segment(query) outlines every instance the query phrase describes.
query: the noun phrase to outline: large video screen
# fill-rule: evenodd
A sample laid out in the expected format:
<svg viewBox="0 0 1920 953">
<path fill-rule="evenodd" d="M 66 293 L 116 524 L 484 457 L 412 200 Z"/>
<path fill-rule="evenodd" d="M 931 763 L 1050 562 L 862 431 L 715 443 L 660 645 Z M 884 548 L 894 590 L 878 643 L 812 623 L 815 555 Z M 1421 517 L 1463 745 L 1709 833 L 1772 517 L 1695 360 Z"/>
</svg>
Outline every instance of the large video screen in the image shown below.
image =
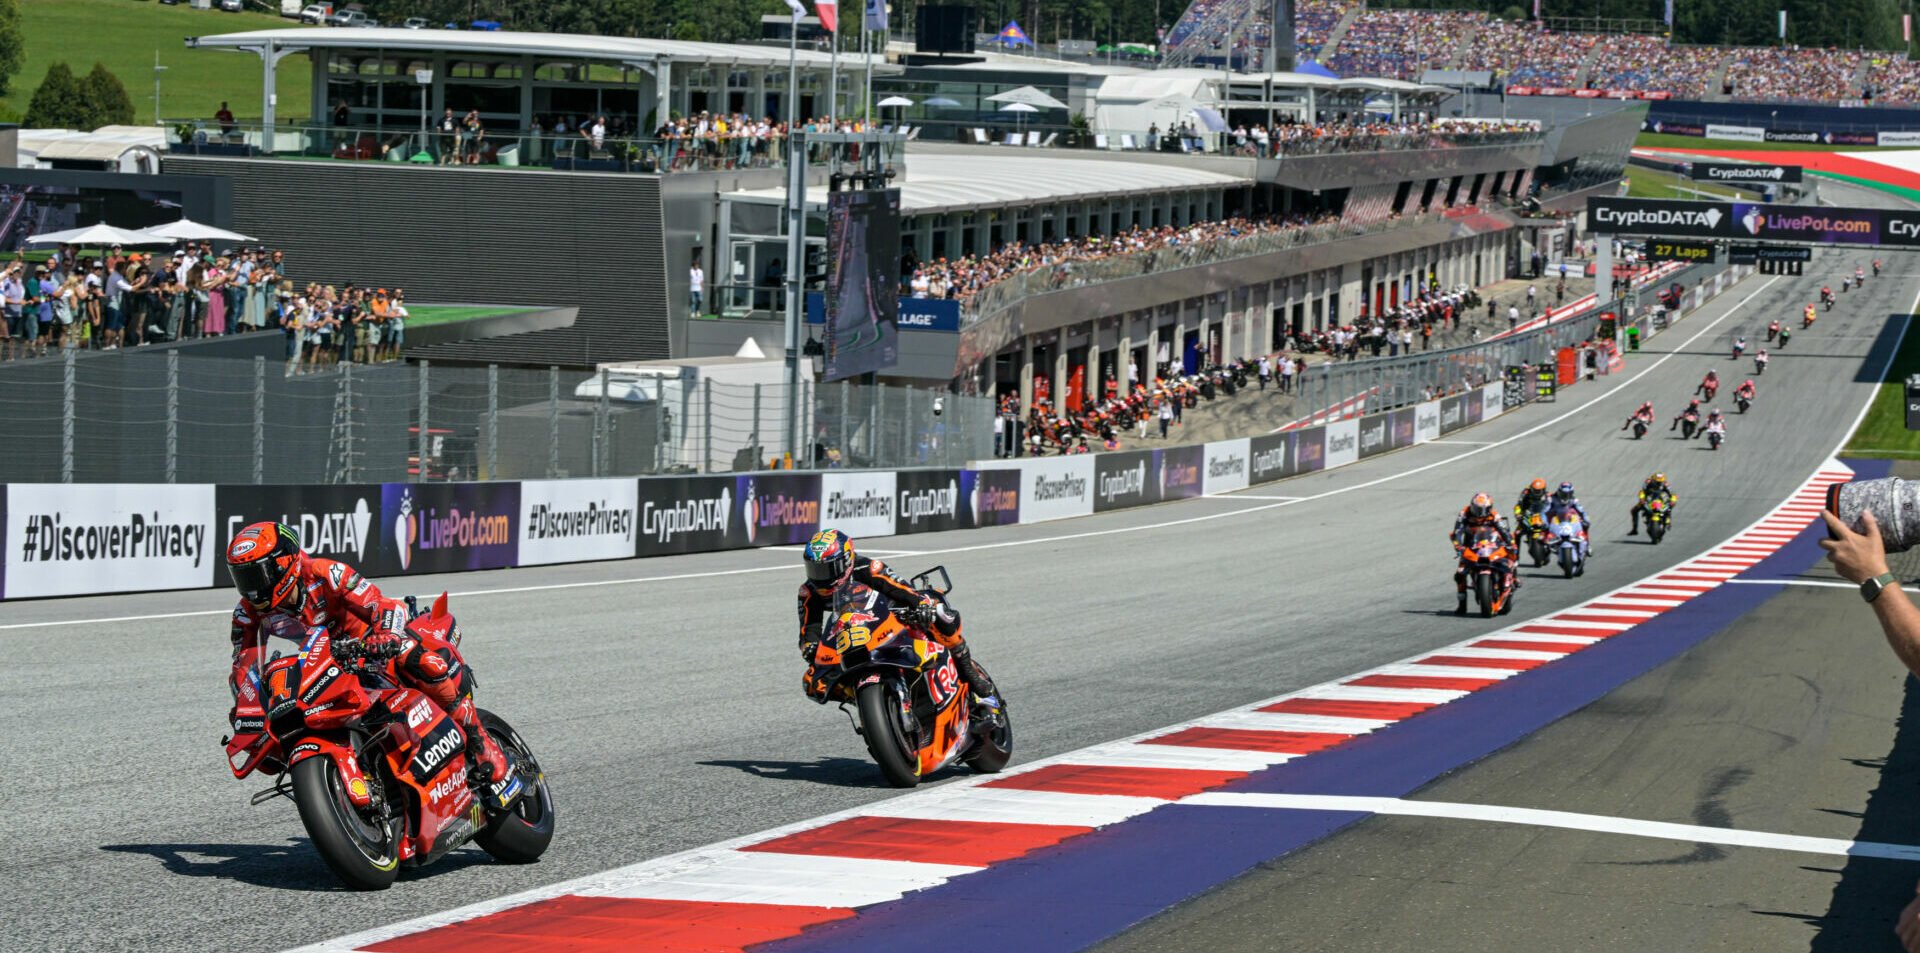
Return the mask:
<svg viewBox="0 0 1920 953">
<path fill-rule="evenodd" d="M 831 381 L 894 367 L 898 360 L 898 264 L 900 253 L 900 189 L 831 192 L 828 204 L 828 245 L 829 263 L 826 288 L 826 356 L 823 380 Z"/>
<path fill-rule="evenodd" d="M 33 235 L 104 223 L 134 231 L 172 222 L 182 218 L 182 197 L 179 192 L 108 188 L 79 188 L 68 186 L 10 184 L 0 184 L 0 252 L 8 253 L 37 246 L 26 246 L 26 239 Z"/>
</svg>

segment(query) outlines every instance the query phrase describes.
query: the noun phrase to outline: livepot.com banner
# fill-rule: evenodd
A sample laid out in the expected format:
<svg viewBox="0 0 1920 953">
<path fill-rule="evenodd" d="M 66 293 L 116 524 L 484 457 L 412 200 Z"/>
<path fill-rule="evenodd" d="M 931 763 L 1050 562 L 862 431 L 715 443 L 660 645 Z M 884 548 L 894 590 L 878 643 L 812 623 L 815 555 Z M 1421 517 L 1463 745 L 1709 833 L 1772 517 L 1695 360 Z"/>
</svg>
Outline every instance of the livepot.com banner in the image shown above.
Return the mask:
<svg viewBox="0 0 1920 953">
<path fill-rule="evenodd" d="M 519 482 L 480 482 L 476 483 L 388 483 L 383 485 L 380 524 L 381 549 L 371 574 L 378 575 L 502 568 L 518 565 L 521 511 Z"/>
</svg>

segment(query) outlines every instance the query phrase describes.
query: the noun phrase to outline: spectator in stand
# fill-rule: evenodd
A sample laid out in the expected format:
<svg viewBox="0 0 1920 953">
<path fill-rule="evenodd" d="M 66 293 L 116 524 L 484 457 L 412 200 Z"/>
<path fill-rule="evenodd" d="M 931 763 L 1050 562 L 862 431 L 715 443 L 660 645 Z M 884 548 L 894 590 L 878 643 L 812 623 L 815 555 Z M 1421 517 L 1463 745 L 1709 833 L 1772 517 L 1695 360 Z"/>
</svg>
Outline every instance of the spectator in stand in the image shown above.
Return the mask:
<svg viewBox="0 0 1920 953">
<path fill-rule="evenodd" d="M 1554 32 L 1532 21 L 1506 21 L 1497 19 L 1488 22 L 1468 44 L 1462 67 L 1468 70 L 1490 70 L 1496 74 L 1496 82 L 1506 86 L 1574 87 L 1581 63 L 1600 38 L 1600 34 Z"/>
<path fill-rule="evenodd" d="M 1834 100 L 1859 97 L 1860 91 L 1852 85 L 1863 61 L 1863 53 L 1838 50 L 1810 50 L 1797 47 L 1780 48 L 1742 48 L 1733 50 L 1726 75 L 1727 93 L 1739 99 L 1781 100 L 1785 99 Z"/>
<path fill-rule="evenodd" d="M 219 125 L 223 139 L 231 140 L 237 131 L 237 123 L 227 101 L 222 101 L 214 117 L 216 122 Z"/>
<path fill-rule="evenodd" d="M 1417 80 L 1425 70 L 1445 68 L 1460 48 L 1465 37 L 1485 22 L 1485 15 L 1477 12 L 1386 10 L 1367 10 L 1353 20 L 1345 37 L 1326 65 L 1339 75 Z"/>
<path fill-rule="evenodd" d="M 1666 92 L 1676 99 L 1700 99 L 1704 94 L 1707 81 L 1725 60 L 1727 51 L 1720 48 L 1670 45 L 1664 37 L 1634 34 L 1605 36 L 1599 43 L 1586 85 L 1597 89 Z"/>
</svg>

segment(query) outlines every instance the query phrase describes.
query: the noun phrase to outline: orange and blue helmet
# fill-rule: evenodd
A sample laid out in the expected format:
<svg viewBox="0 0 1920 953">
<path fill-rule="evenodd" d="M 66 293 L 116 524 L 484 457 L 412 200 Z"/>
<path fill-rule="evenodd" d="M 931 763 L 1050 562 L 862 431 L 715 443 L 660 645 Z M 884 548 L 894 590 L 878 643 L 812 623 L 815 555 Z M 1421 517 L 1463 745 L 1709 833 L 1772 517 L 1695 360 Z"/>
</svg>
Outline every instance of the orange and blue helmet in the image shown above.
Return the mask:
<svg viewBox="0 0 1920 953">
<path fill-rule="evenodd" d="M 1465 514 L 1469 522 L 1479 523 L 1488 521 L 1493 518 L 1493 502 L 1490 496 L 1484 492 L 1479 492 L 1472 498 Z"/>
<path fill-rule="evenodd" d="M 272 522 L 257 522 L 242 529 L 229 544 L 226 555 L 227 567 L 236 589 L 256 609 L 262 611 L 296 608 L 299 600 L 300 570 L 305 558 L 295 532 L 286 525 Z"/>
<path fill-rule="evenodd" d="M 853 568 L 855 553 L 853 541 L 845 533 L 831 529 L 824 529 L 815 534 L 804 548 L 803 557 L 809 581 L 822 590 L 831 591 L 849 576 Z"/>
</svg>

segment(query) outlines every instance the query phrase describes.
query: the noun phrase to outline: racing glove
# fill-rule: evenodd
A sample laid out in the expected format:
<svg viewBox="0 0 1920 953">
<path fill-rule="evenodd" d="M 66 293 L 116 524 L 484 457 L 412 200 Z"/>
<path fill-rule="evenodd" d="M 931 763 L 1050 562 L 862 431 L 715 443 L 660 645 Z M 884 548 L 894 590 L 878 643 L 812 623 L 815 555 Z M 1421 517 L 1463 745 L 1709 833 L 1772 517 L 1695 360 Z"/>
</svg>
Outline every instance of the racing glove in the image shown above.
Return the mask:
<svg viewBox="0 0 1920 953">
<path fill-rule="evenodd" d="M 401 652 L 405 641 L 399 634 L 391 632 L 377 632 L 369 634 L 362 639 L 363 651 L 367 657 L 382 660 L 393 658 Z"/>
</svg>

